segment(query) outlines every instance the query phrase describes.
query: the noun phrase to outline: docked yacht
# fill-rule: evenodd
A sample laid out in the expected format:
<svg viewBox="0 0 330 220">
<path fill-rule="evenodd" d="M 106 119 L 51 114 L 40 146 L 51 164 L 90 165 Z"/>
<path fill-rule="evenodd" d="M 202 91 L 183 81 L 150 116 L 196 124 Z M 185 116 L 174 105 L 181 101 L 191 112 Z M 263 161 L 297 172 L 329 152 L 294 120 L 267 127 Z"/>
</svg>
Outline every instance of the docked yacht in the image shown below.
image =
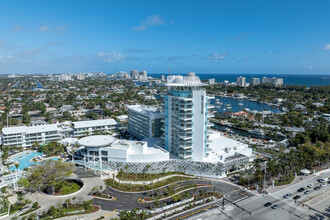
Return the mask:
<svg viewBox="0 0 330 220">
<path fill-rule="evenodd" d="M 248 133 L 257 135 L 264 136 L 264 134 L 265 134 L 263 130 L 259 129 L 255 129 L 253 130 L 249 130 Z"/>
</svg>

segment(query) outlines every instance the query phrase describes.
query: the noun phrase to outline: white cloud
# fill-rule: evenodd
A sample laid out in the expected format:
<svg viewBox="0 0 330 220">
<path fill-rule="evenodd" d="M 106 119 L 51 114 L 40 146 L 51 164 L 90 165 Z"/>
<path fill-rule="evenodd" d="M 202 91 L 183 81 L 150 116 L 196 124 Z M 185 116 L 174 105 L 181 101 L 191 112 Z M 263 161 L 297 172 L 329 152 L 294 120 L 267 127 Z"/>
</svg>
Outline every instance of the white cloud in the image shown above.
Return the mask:
<svg viewBox="0 0 330 220">
<path fill-rule="evenodd" d="M 28 59 L 32 58 L 37 55 L 47 50 L 44 48 L 33 48 L 31 49 L 27 49 L 20 52 L 16 53 L 17 56 L 23 58 Z"/>
<path fill-rule="evenodd" d="M 48 32 L 49 30 L 49 25 L 43 25 L 45 26 L 41 26 L 39 29 L 39 32 Z"/>
<path fill-rule="evenodd" d="M 16 25 L 11 28 L 11 30 L 15 32 L 17 31 L 21 31 L 23 29 L 21 25 Z"/>
<path fill-rule="evenodd" d="M 98 57 L 103 58 L 104 61 L 109 63 L 121 61 L 126 60 L 128 57 L 119 53 L 118 53 L 114 51 L 109 51 L 111 52 L 99 52 L 97 55 Z"/>
<path fill-rule="evenodd" d="M 67 33 L 67 26 L 65 25 L 59 25 L 61 26 L 57 26 L 55 29 L 57 33 Z"/>
<path fill-rule="evenodd" d="M 11 56 L 7 56 L 0 54 L 0 63 L 7 63 L 13 60 L 13 57 Z"/>
<path fill-rule="evenodd" d="M 132 30 L 137 31 L 143 31 L 147 29 L 148 27 L 155 26 L 159 26 L 165 24 L 165 19 L 164 19 L 159 15 L 153 15 L 149 17 L 144 21 L 143 21 L 141 25 L 137 27 L 132 28 Z"/>
<path fill-rule="evenodd" d="M 227 53 L 221 53 L 223 54 L 216 53 L 214 53 L 208 56 L 209 61 L 210 60 L 222 60 L 226 58 L 227 57 Z"/>
<path fill-rule="evenodd" d="M 326 44 L 323 49 L 326 50 L 330 50 L 330 44 Z"/>
</svg>

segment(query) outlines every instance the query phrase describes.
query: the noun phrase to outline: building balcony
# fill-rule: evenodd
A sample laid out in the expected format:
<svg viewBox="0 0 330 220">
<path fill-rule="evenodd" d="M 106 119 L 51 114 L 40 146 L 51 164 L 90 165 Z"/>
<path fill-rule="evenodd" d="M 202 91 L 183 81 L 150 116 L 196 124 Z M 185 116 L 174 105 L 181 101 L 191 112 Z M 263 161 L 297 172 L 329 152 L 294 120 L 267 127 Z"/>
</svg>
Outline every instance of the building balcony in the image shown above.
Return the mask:
<svg viewBox="0 0 330 220">
<path fill-rule="evenodd" d="M 178 156 L 182 159 L 191 159 L 192 157 L 192 155 L 190 154 L 179 154 Z"/>
<path fill-rule="evenodd" d="M 192 149 L 192 146 L 190 145 L 179 145 L 180 148 L 184 150 Z"/>
<path fill-rule="evenodd" d="M 192 119 L 192 117 L 180 117 L 179 119 L 182 121 L 191 121 Z"/>
<path fill-rule="evenodd" d="M 190 130 L 192 130 L 192 126 L 179 126 L 177 127 L 181 130 L 187 131 Z"/>
<path fill-rule="evenodd" d="M 214 124 L 210 122 L 208 122 L 207 125 L 207 127 L 211 127 L 215 125 Z"/>
<path fill-rule="evenodd" d="M 192 136 L 186 136 L 180 135 L 179 138 L 183 140 L 191 140 L 192 138 Z"/>
<path fill-rule="evenodd" d="M 180 110 L 187 112 L 188 111 L 192 111 L 192 108 L 188 108 L 180 107 Z"/>
</svg>

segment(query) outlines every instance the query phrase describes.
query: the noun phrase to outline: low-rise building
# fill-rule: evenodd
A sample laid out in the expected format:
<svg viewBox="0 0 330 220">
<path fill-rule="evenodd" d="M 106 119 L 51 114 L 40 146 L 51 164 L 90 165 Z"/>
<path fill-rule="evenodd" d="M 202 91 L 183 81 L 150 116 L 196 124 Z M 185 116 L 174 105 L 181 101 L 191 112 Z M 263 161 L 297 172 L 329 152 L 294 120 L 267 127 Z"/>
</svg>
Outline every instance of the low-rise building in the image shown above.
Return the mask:
<svg viewBox="0 0 330 220">
<path fill-rule="evenodd" d="M 82 138 L 78 141 L 78 145 L 85 147 L 85 156 L 87 160 L 96 160 L 106 162 L 150 162 L 169 161 L 169 152 L 159 147 L 149 147 L 145 141 L 118 140 L 110 135 L 96 135 Z"/>
<path fill-rule="evenodd" d="M 51 141 L 56 141 L 61 140 L 62 137 L 58 127 L 56 124 L 52 124 L 48 125 L 26 126 L 11 127 L 7 127 L 2 129 L 2 136 L 3 144 L 4 146 L 19 147 L 30 147 L 36 142 L 40 144 L 44 144 Z"/>
<path fill-rule="evenodd" d="M 73 136 L 76 137 L 80 137 L 89 135 L 95 133 L 95 132 L 108 133 L 113 132 L 117 125 L 117 122 L 113 119 L 101 119 L 103 120 L 98 120 L 82 121 L 72 122 L 73 126 Z"/>
</svg>

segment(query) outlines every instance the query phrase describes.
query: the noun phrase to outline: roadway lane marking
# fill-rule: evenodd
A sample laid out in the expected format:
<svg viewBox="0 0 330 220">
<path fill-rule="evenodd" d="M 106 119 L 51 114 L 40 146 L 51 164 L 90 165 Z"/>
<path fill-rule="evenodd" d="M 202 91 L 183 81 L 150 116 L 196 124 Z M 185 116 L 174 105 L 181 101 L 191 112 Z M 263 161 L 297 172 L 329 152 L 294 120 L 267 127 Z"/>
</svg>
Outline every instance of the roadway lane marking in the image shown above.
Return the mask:
<svg viewBox="0 0 330 220">
<path fill-rule="evenodd" d="M 110 217 L 114 214 L 116 214 L 114 213 L 118 210 L 116 209 L 115 209 L 109 213 L 104 215 L 105 218 Z"/>
<path fill-rule="evenodd" d="M 243 194 L 244 193 L 237 191 L 239 190 L 235 190 L 235 192 L 236 192 L 244 196 L 245 197 L 249 197 L 247 195 Z"/>
<path fill-rule="evenodd" d="M 178 220 L 180 220 L 188 217 L 195 214 L 203 211 L 210 208 L 217 206 L 218 205 L 211 205 L 211 206 L 201 209 L 192 213 L 186 215 L 177 219 Z"/>
</svg>

